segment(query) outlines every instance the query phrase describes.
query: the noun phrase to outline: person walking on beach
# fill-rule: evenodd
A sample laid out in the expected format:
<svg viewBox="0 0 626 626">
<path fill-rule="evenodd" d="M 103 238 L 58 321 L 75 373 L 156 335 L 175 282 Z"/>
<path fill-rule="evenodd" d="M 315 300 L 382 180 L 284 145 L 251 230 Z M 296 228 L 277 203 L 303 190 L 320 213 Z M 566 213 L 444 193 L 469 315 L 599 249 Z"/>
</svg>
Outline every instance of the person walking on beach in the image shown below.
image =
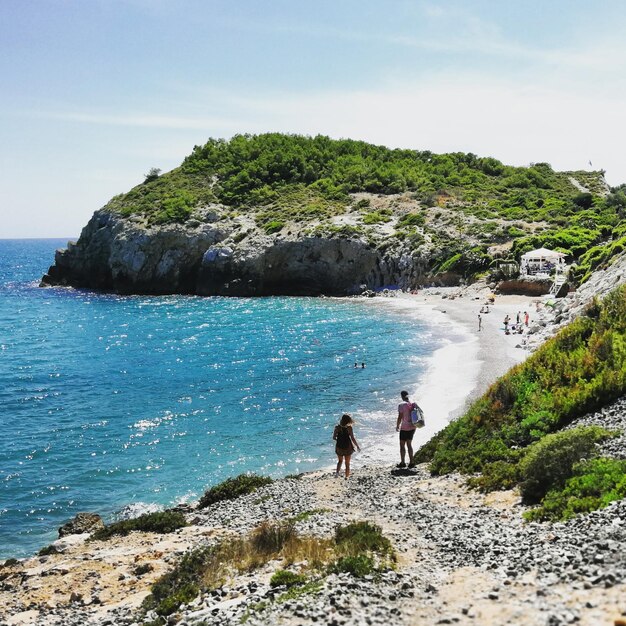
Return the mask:
<svg viewBox="0 0 626 626">
<path fill-rule="evenodd" d="M 525 311 L 524 314 L 524 323 L 527 328 L 529 324 L 529 315 L 527 311 Z"/>
<path fill-rule="evenodd" d="M 401 461 L 396 467 L 403 468 L 407 467 L 405 460 L 407 449 L 409 461 L 408 468 L 414 467 L 413 460 L 413 453 L 412 442 L 416 427 L 412 422 L 411 417 L 411 412 L 414 407 L 413 403 L 410 402 L 408 392 L 406 391 L 401 391 L 401 397 L 402 401 L 398 406 L 398 415 L 396 427 L 396 431 L 399 432 L 400 454 Z"/>
<path fill-rule="evenodd" d="M 478 315 L 478 331 L 481 331 L 482 327 L 482 318 L 480 312 Z"/>
<path fill-rule="evenodd" d="M 360 447 L 355 438 L 352 427 L 353 423 L 352 417 L 348 414 L 343 414 L 341 418 L 340 423 L 335 426 L 333 434 L 333 438 L 336 442 L 335 450 L 338 460 L 336 468 L 336 476 L 338 476 L 345 459 L 345 479 L 348 479 L 350 475 L 350 460 L 355 448 L 360 451 Z"/>
</svg>

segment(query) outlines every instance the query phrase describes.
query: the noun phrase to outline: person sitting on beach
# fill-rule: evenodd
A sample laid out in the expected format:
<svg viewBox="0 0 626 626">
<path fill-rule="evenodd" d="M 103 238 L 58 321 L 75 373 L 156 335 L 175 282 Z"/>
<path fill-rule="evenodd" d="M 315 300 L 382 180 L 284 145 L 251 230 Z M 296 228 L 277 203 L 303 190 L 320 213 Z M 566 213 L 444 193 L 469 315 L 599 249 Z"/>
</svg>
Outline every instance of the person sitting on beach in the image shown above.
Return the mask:
<svg viewBox="0 0 626 626">
<path fill-rule="evenodd" d="M 398 415 L 396 427 L 396 431 L 399 432 L 400 453 L 401 461 L 396 467 L 403 468 L 407 467 L 405 460 L 406 452 L 408 447 L 409 468 L 414 467 L 413 460 L 413 453 L 412 442 L 416 427 L 412 422 L 411 417 L 411 412 L 414 408 L 414 404 L 410 402 L 408 392 L 406 391 L 401 391 L 402 402 L 398 406 Z"/>
<path fill-rule="evenodd" d="M 355 448 L 360 451 L 360 447 L 354 436 L 352 426 L 354 422 L 352 418 L 349 414 L 343 414 L 341 418 L 340 423 L 335 426 L 332 439 L 336 441 L 335 451 L 338 458 L 336 469 L 336 476 L 338 476 L 345 459 L 345 479 L 348 479 L 350 475 L 350 460 Z"/>
</svg>

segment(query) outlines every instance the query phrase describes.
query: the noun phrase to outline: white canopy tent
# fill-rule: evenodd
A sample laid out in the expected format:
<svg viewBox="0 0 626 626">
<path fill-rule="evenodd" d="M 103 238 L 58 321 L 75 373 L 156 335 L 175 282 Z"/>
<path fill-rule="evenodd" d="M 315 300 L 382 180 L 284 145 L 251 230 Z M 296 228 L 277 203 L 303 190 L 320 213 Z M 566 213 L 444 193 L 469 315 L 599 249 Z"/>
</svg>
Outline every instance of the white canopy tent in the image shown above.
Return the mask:
<svg viewBox="0 0 626 626">
<path fill-rule="evenodd" d="M 544 248 L 541 248 L 527 252 L 521 256 L 521 274 L 534 274 L 548 272 L 553 268 L 564 267 L 565 254 L 560 252 Z"/>
</svg>

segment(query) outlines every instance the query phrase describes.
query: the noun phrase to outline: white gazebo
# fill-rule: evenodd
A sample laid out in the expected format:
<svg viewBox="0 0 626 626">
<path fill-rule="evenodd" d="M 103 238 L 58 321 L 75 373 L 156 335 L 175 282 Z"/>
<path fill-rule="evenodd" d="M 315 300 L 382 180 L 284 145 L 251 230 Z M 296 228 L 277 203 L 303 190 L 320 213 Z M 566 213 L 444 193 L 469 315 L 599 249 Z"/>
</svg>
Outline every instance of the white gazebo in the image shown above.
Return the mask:
<svg viewBox="0 0 626 626">
<path fill-rule="evenodd" d="M 544 248 L 541 248 L 527 252 L 521 256 L 520 269 L 521 275 L 549 274 L 553 268 L 557 268 L 557 274 L 561 270 L 565 268 L 565 254 L 560 252 L 555 251 Z"/>
</svg>

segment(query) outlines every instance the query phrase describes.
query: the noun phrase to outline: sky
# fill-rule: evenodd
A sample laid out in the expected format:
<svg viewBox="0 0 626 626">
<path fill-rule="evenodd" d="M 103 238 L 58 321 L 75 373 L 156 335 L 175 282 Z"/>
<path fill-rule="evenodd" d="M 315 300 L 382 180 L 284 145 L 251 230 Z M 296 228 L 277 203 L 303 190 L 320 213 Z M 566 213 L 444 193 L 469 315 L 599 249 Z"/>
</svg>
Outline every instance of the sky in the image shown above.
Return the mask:
<svg viewBox="0 0 626 626">
<path fill-rule="evenodd" d="M 620 0 L 314 0 L 0 0 L 0 238 L 76 237 L 92 215 L 113 196 L 139 184 L 152 166 L 168 171 L 211 136 L 228 138 L 237 133 L 285 132 L 359 139 L 388 146 L 440 152 L 460 151 L 495 157 L 512 166 L 547 161 L 557 170 L 604 169 L 609 185 L 626 184 L 626 2 Z"/>
</svg>

